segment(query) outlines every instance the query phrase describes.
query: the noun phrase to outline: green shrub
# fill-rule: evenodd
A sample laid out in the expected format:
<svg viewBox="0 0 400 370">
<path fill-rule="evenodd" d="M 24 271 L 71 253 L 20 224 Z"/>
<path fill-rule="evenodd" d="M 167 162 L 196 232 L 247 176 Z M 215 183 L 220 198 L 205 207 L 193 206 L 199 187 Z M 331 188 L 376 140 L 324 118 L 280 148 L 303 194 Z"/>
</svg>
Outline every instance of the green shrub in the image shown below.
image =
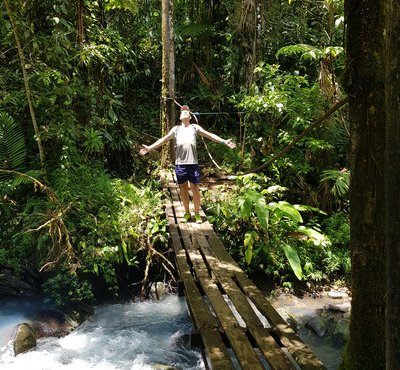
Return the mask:
<svg viewBox="0 0 400 370">
<path fill-rule="evenodd" d="M 311 215 L 317 215 L 319 219 L 326 217 L 322 212 L 315 208 L 299 205 L 293 205 L 283 200 L 286 189 L 276 185 L 268 186 L 270 180 L 264 176 L 253 175 L 239 178 L 237 184 L 228 189 L 221 187 L 219 192 L 210 193 L 206 194 L 207 209 L 212 214 L 209 218 L 231 253 L 248 273 L 262 271 L 271 277 L 277 279 L 282 283 L 286 281 L 294 281 L 295 276 L 299 279 L 315 283 L 345 274 L 349 271 L 349 264 L 348 255 L 344 250 L 339 252 L 338 248 L 332 246 L 331 237 L 317 222 L 317 218 Z M 306 213 L 310 221 L 304 222 L 301 213 Z M 334 220 L 338 223 L 344 220 L 336 216 Z M 335 244 L 339 239 L 334 239 Z"/>
<path fill-rule="evenodd" d="M 58 274 L 48 279 L 42 286 L 43 292 L 50 296 L 55 302 L 57 304 L 61 306 L 68 305 L 69 303 L 92 302 L 94 298 L 91 285 L 88 281 L 80 279 L 77 273 L 71 273 L 64 269 L 56 273 Z"/>
</svg>

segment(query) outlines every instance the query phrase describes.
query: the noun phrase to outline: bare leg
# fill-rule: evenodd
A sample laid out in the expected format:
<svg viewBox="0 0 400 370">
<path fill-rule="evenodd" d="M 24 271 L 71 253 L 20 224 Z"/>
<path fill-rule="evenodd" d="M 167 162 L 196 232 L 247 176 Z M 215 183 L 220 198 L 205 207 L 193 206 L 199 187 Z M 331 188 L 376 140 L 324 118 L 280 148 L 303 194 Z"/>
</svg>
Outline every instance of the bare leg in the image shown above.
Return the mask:
<svg viewBox="0 0 400 370">
<path fill-rule="evenodd" d="M 193 184 L 191 183 L 190 185 L 191 187 L 193 198 L 194 209 L 195 213 L 199 213 L 200 209 L 200 197 L 199 184 Z"/>
<path fill-rule="evenodd" d="M 189 202 L 188 181 L 185 182 L 179 185 L 180 187 L 181 193 L 181 197 L 184 208 L 186 213 L 189 213 Z"/>
</svg>

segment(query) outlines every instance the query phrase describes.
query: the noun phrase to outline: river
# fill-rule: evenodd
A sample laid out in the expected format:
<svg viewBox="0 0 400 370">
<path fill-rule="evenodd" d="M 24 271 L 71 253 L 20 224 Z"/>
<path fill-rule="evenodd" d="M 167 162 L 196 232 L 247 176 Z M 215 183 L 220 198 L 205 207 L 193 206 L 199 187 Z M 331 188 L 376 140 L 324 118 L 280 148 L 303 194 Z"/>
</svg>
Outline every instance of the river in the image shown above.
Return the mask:
<svg viewBox="0 0 400 370">
<path fill-rule="evenodd" d="M 190 370 L 204 369 L 201 352 L 181 343 L 181 339 L 192 331 L 192 325 L 184 298 L 172 295 L 160 301 L 151 301 L 120 304 L 109 304 L 97 306 L 93 316 L 64 338 L 39 338 L 36 349 L 17 356 L 13 355 L 10 333 L 16 324 L 26 320 L 30 313 L 40 302 L 20 304 L 13 308 L 12 302 L 0 308 L 0 346 L 0 370 L 75 370 L 89 369 L 102 370 L 126 370 L 153 369 L 150 364 L 155 363 L 171 365 L 181 369 Z"/>
<path fill-rule="evenodd" d="M 49 300 L 37 298 L 14 299 L 0 300 L 0 370 L 80 370 L 84 369 L 107 370 L 137 370 L 142 369 L 151 370 L 154 363 L 170 365 L 183 370 L 201 370 L 205 368 L 200 351 L 189 346 L 187 339 L 193 328 L 184 297 L 170 295 L 161 300 L 116 304 L 97 305 L 93 316 L 64 338 L 56 338 L 52 337 L 39 339 L 36 349 L 14 357 L 11 341 L 15 327 L 18 323 L 27 322 L 34 313 L 42 309 L 48 309 L 51 305 Z M 329 337 L 320 338 L 302 325 L 298 333 L 325 364 L 328 370 L 335 370 L 339 367 L 343 346 L 333 344 Z M 310 299 L 302 300 L 289 296 L 275 300 L 274 304 L 284 318 L 289 311 L 296 317 L 310 316 L 327 301 Z"/>
</svg>

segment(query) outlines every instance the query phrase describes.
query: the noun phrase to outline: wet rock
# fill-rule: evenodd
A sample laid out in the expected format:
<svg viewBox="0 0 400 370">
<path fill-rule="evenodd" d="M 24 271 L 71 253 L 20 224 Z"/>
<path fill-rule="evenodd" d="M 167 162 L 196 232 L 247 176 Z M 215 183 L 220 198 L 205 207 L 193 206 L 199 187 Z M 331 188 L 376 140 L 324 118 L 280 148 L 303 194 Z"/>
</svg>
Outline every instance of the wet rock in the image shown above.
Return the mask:
<svg viewBox="0 0 400 370">
<path fill-rule="evenodd" d="M 305 326 L 310 329 L 317 335 L 321 337 L 325 335 L 327 331 L 327 324 L 326 319 L 318 315 L 314 315 L 316 316 L 313 316 L 306 322 Z"/>
<path fill-rule="evenodd" d="M 6 296 L 8 295 L 19 296 L 26 293 L 31 291 L 32 287 L 24 281 L 20 280 L 17 276 L 13 275 L 7 270 L 5 273 L 0 274 L 0 296 Z"/>
<path fill-rule="evenodd" d="M 182 334 L 178 332 L 179 333 L 177 333 L 171 337 L 171 346 L 174 347 L 179 347 L 190 348 L 191 344 L 191 334 L 185 333 L 186 334 Z"/>
<path fill-rule="evenodd" d="M 161 299 L 165 297 L 168 293 L 167 285 L 163 282 L 159 281 L 152 284 L 150 290 L 150 295 L 156 297 L 157 299 Z"/>
<path fill-rule="evenodd" d="M 349 312 L 351 308 L 351 303 L 349 302 L 344 302 L 346 303 L 336 304 L 328 304 L 323 307 L 327 310 L 343 312 L 344 313 Z"/>
<path fill-rule="evenodd" d="M 33 348 L 36 347 L 36 334 L 33 327 L 28 323 L 23 323 L 18 325 L 14 339 L 13 344 L 14 354 L 17 355 L 21 353 L 24 353 Z"/>
<path fill-rule="evenodd" d="M 33 318 L 32 322 L 32 326 L 37 334 L 37 338 L 46 337 L 63 337 L 68 334 L 74 329 L 78 326 L 78 323 L 71 319 L 67 316 L 61 311 L 56 309 L 40 310 Z"/>
<path fill-rule="evenodd" d="M 344 292 L 336 291 L 329 291 L 327 294 L 329 298 L 336 299 L 340 299 L 347 298 L 348 296 L 348 294 Z"/>
<path fill-rule="evenodd" d="M 91 317 L 94 313 L 94 308 L 90 303 L 80 302 L 75 302 L 77 303 L 72 303 L 68 305 L 64 308 L 65 315 L 73 321 L 79 324 L 85 321 Z"/>
<path fill-rule="evenodd" d="M 332 336 L 337 343 L 343 343 L 347 341 L 349 336 L 349 330 L 350 322 L 348 319 L 344 318 L 340 320 L 337 323 Z"/>
<path fill-rule="evenodd" d="M 152 364 L 152 369 L 157 370 L 177 370 L 179 369 L 175 367 L 170 365 L 161 364 L 155 363 L 157 364 Z"/>
</svg>

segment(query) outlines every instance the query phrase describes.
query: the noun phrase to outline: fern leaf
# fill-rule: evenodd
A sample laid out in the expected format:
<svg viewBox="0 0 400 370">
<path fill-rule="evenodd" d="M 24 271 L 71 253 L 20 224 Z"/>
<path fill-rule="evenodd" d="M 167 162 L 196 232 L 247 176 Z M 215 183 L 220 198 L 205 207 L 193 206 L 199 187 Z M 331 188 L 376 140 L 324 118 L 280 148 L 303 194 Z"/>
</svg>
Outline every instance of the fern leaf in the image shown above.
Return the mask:
<svg viewBox="0 0 400 370">
<path fill-rule="evenodd" d="M 26 147 L 22 131 L 20 127 L 10 115 L 0 111 L 0 168 L 14 170 L 20 169 L 24 165 L 26 154 Z"/>
<path fill-rule="evenodd" d="M 290 45 L 283 47 L 276 52 L 276 57 L 283 56 L 293 56 L 300 55 L 302 60 L 303 59 L 307 59 L 318 60 L 323 54 L 322 50 L 319 49 L 311 45 L 305 44 L 299 44 L 295 45 Z"/>
</svg>

